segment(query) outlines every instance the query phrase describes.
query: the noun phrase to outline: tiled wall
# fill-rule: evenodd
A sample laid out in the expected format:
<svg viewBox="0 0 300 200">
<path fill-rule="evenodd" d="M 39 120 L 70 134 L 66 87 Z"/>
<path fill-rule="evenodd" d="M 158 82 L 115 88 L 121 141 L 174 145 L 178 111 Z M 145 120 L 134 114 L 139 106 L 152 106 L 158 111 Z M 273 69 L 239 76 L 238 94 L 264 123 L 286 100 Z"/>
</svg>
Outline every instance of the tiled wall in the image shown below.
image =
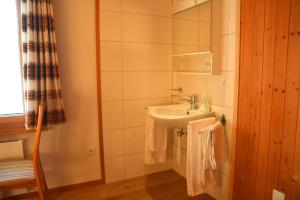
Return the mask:
<svg viewBox="0 0 300 200">
<path fill-rule="evenodd" d="M 184 165 L 177 165 L 174 161 L 162 165 L 144 166 L 145 106 L 171 103 L 169 90 L 172 86 L 172 39 L 171 0 L 101 0 L 101 21 L 101 48 L 102 94 L 105 164 L 107 181 L 112 182 L 171 168 L 184 175 Z M 222 33 L 222 73 L 218 75 L 207 76 L 203 75 L 190 75 L 174 73 L 173 80 L 174 87 L 182 86 L 185 94 L 190 95 L 196 93 L 200 95 L 205 91 L 211 99 L 212 109 L 218 113 L 225 113 L 227 120 L 226 134 L 227 138 L 225 149 L 229 154 L 223 166 L 219 169 L 216 187 L 212 185 L 208 185 L 208 192 L 219 199 L 226 199 L 228 191 L 229 174 L 232 166 L 231 161 L 231 129 L 233 116 L 235 71 L 237 64 L 238 28 L 237 23 L 238 9 L 237 2 L 232 0 L 222 0 L 222 17 L 223 22 Z"/>
<path fill-rule="evenodd" d="M 172 88 L 172 60 L 171 56 L 172 50 L 171 40 L 172 28 L 171 12 L 172 4 L 172 0 L 100 0 L 100 18 L 101 62 L 102 106 L 103 110 L 102 115 L 103 119 L 105 166 L 107 182 L 113 182 L 171 168 L 171 161 L 161 165 L 145 166 L 144 163 L 145 108 L 148 105 L 167 104 L 171 103 L 169 88 Z"/>
<path fill-rule="evenodd" d="M 227 139 L 224 149 L 227 153 L 226 161 L 223 164 L 218 170 L 217 177 L 217 182 L 216 186 L 208 183 L 207 192 L 218 199 L 227 199 L 228 196 L 230 171 L 233 167 L 231 159 L 232 137 L 232 127 L 234 103 L 235 81 L 236 71 L 238 68 L 238 44 L 239 30 L 238 23 L 239 11 L 238 0 L 222 0 L 222 67 L 220 75 L 193 75 L 181 73 L 174 73 L 174 87 L 183 87 L 183 93 L 187 95 L 197 94 L 199 96 L 204 93 L 207 93 L 212 105 L 211 108 L 218 114 L 225 114 L 227 121 L 226 131 Z M 185 174 L 185 165 L 177 165 L 174 159 L 173 164 L 173 169 L 183 175 Z"/>
</svg>

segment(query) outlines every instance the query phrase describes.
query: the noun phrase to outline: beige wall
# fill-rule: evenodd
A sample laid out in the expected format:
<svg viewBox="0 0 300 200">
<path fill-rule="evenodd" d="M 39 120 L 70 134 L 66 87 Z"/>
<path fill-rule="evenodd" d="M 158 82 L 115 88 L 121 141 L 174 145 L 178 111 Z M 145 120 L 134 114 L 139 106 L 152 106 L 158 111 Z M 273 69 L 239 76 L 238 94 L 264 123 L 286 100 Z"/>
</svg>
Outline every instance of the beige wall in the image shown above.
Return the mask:
<svg viewBox="0 0 300 200">
<path fill-rule="evenodd" d="M 54 2 L 54 12 L 56 19 L 57 46 L 58 50 L 61 69 L 61 74 L 62 86 L 64 94 L 65 107 L 67 116 L 67 123 L 59 128 L 57 135 L 58 140 L 56 143 L 58 149 L 57 154 L 62 170 L 58 177 L 66 177 L 66 182 L 82 182 L 100 179 L 101 175 L 99 148 L 99 138 L 97 104 L 96 66 L 95 31 L 95 0 L 84 0 L 58 0 Z M 90 149 L 95 149 L 95 154 L 90 156 L 86 153 Z M 54 159 L 52 164 L 57 163 Z M 58 179 L 58 184 L 62 181 Z"/>
<path fill-rule="evenodd" d="M 208 184 L 207 192 L 218 199 L 227 199 L 229 187 L 230 170 L 233 168 L 231 151 L 233 143 L 232 132 L 234 102 L 235 82 L 236 71 L 238 68 L 238 50 L 239 28 L 237 25 L 239 21 L 239 8 L 237 5 L 237 0 L 225 0 L 219 1 L 218 2 L 222 3 L 222 66 L 220 75 L 201 75 L 193 74 L 195 75 L 180 73 L 174 73 L 174 87 L 183 87 L 183 93 L 187 95 L 197 94 L 199 96 L 204 93 L 207 93 L 212 105 L 211 108 L 218 114 L 225 114 L 227 121 L 226 131 L 227 137 L 226 145 L 224 150 L 226 151 L 228 156 L 226 160 L 218 170 L 217 177 L 217 188 L 212 184 Z M 185 174 L 185 165 L 179 165 L 173 162 L 173 169 L 183 175 Z"/>
<path fill-rule="evenodd" d="M 61 79 L 67 122 L 48 131 L 43 133 L 42 137 L 41 152 L 42 160 L 48 184 L 51 188 L 66 185 L 96 180 L 101 178 L 101 173 L 99 149 L 97 109 L 96 77 L 95 36 L 94 0 L 54 0 L 54 12 L 56 20 L 57 46 L 59 55 Z M 30 156 L 33 144 L 30 136 L 19 135 L 1 138 L 1 140 L 25 139 L 25 147 L 26 157 Z M 86 151 L 91 148 L 95 148 L 95 155 L 89 156 Z"/>
<path fill-rule="evenodd" d="M 172 29 L 171 12 L 172 4 L 171 0 L 112 0 L 100 0 L 101 7 L 100 22 L 101 46 L 101 63 L 103 120 L 105 165 L 107 181 L 112 182 L 171 168 L 171 161 L 161 165 L 144 166 L 144 146 L 145 124 L 145 106 L 149 105 L 164 104 L 171 103 L 169 90 L 172 86 L 171 33 Z"/>
</svg>

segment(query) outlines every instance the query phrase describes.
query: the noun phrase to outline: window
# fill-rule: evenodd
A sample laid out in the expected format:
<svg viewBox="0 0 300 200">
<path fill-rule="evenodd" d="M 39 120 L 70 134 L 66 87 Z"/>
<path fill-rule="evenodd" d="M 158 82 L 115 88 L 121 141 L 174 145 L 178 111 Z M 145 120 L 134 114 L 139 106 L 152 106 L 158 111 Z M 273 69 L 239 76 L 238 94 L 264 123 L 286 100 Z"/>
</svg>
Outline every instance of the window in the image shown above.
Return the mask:
<svg viewBox="0 0 300 200">
<path fill-rule="evenodd" d="M 22 90 L 21 62 L 20 58 L 19 27 L 18 9 L 17 0 L 0 0 L 0 22 L 1 26 L 0 37 L 0 133 L 8 133 L 24 131 L 25 130 L 24 123 L 24 118 L 23 114 L 24 112 Z"/>
<path fill-rule="evenodd" d="M 19 36 L 19 32 L 18 27 L 19 25 L 17 13 L 17 8 L 16 1 L 10 0 L 0 0 L 0 23 L 2 27 L 0 34 L 0 92 L 1 96 L 0 101 L 0 115 L 12 115 L 24 113 L 23 112 L 22 81 L 21 76 L 20 53 Z"/>
</svg>

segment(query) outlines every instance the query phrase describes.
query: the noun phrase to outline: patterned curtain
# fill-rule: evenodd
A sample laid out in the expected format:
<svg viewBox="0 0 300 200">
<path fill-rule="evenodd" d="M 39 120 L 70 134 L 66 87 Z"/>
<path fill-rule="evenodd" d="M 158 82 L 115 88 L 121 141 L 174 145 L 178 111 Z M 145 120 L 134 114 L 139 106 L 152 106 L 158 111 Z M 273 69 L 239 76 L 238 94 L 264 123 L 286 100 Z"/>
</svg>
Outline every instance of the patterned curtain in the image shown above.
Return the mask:
<svg viewBox="0 0 300 200">
<path fill-rule="evenodd" d="M 58 66 L 58 62 L 56 46 L 56 40 L 53 15 L 52 0 L 21 0 L 22 26 L 22 55 L 24 100 L 25 114 L 25 125 L 28 130 L 36 127 L 38 116 L 38 108 L 39 104 L 44 104 L 45 108 L 43 125 L 46 127 L 65 122 L 65 116 L 59 75 Z"/>
</svg>

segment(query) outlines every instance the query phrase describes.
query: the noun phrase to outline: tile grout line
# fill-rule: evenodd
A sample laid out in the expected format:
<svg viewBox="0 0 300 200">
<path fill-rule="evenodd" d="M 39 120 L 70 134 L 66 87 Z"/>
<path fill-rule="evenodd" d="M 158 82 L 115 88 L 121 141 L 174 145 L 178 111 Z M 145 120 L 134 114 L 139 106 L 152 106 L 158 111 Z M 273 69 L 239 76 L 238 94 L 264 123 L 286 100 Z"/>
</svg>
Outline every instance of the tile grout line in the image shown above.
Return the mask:
<svg viewBox="0 0 300 200">
<path fill-rule="evenodd" d="M 119 42 L 120 43 L 127 43 L 132 44 L 130 43 L 137 44 L 146 44 L 161 45 L 165 45 L 167 46 L 172 45 L 172 41 L 171 43 L 165 42 L 159 42 L 143 41 L 129 41 L 125 40 L 127 41 L 115 40 L 101 40 L 100 38 L 100 42 L 110 42 L 115 43 Z M 185 45 L 188 46 L 193 46 L 191 45 Z"/>
<path fill-rule="evenodd" d="M 123 14 L 123 5 L 124 1 L 122 0 L 121 1 L 121 38 L 121 60 L 122 78 L 122 98 L 121 102 L 122 106 L 122 119 L 123 123 L 122 127 L 123 141 L 123 150 L 124 154 L 123 157 L 124 161 L 123 166 L 124 170 L 123 168 L 124 173 L 123 176 L 123 180 L 127 179 L 126 178 L 126 172 L 127 174 L 126 166 L 126 148 L 125 131 L 125 119 L 124 101 L 124 90 L 125 92 L 124 83 L 124 44 L 124 31 Z"/>
<path fill-rule="evenodd" d="M 131 101 L 146 100 L 151 100 L 166 99 L 171 98 L 169 95 L 168 96 L 158 97 L 141 98 L 137 98 L 125 99 L 121 98 L 123 99 L 116 99 L 108 100 L 104 100 L 100 101 L 103 103 L 116 102 L 122 102 Z"/>
<path fill-rule="evenodd" d="M 102 70 L 101 72 L 113 73 L 114 72 L 119 73 L 117 72 L 121 73 L 119 72 L 134 73 L 164 73 L 173 72 L 171 70 L 169 71 L 153 71 L 155 70 L 151 71 L 114 71 Z"/>
<path fill-rule="evenodd" d="M 117 10 L 101 9 L 100 8 L 100 12 L 106 12 L 117 13 L 124 14 L 139 15 L 151 17 L 163 18 L 172 20 L 172 17 L 160 15 L 155 14 L 143 13 L 139 12 L 127 11 L 123 11 L 123 5 L 121 5 L 121 11 Z"/>
</svg>

